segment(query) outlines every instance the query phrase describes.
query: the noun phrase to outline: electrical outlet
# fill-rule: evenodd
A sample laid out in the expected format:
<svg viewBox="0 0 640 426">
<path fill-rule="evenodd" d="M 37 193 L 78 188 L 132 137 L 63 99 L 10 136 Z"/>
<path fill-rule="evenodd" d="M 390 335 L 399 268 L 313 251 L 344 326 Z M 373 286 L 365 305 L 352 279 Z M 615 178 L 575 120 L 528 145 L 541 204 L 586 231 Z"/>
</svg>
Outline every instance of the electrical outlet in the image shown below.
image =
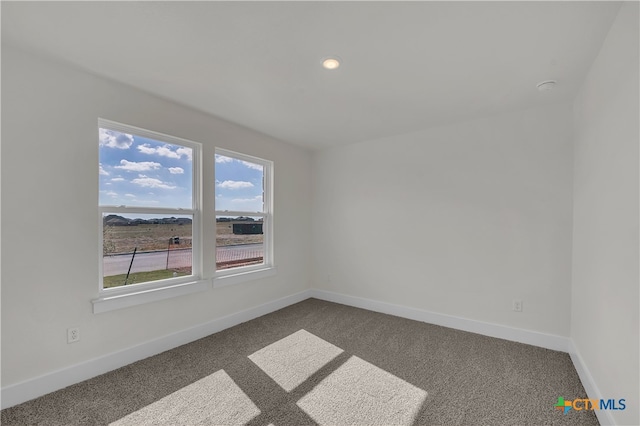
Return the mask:
<svg viewBox="0 0 640 426">
<path fill-rule="evenodd" d="M 518 312 L 522 312 L 523 308 L 523 304 L 522 300 L 516 299 L 514 299 L 513 302 L 513 311 Z"/>
<path fill-rule="evenodd" d="M 68 328 L 67 331 L 67 342 L 70 343 L 74 343 L 79 341 L 80 339 L 80 333 L 79 328 Z"/>
</svg>

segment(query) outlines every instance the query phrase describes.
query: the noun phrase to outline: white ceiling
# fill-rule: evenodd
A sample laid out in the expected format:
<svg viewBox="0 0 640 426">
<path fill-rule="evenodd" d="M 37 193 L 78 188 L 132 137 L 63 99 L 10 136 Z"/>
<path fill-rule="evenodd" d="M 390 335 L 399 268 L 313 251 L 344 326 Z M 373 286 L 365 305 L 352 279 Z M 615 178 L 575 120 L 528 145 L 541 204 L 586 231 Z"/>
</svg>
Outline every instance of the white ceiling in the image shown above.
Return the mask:
<svg viewBox="0 0 640 426">
<path fill-rule="evenodd" d="M 232 121 L 289 142 L 316 149 L 420 130 L 430 126 L 573 98 L 597 54 L 619 8 L 618 2 L 37 2 L 2 2 L 2 42 L 57 58 L 87 70 Z M 322 69 L 320 60 L 329 55 L 338 55 L 344 63 L 336 72 Z M 535 83 L 552 78 L 560 82 L 556 91 L 537 93 Z"/>
</svg>

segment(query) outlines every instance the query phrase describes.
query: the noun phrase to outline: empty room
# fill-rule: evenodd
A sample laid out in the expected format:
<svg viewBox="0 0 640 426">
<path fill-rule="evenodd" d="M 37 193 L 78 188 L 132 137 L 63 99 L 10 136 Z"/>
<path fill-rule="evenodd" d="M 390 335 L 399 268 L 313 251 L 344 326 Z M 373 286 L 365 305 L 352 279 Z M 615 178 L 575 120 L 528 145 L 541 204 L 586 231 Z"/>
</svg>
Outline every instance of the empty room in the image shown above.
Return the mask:
<svg viewBox="0 0 640 426">
<path fill-rule="evenodd" d="M 480 425 L 640 425 L 640 240 L 640 87 L 640 3 L 628 1 L 468 2 L 206 2 L 21 2 L 1 1 L 1 424 L 6 425 Z"/>
</svg>

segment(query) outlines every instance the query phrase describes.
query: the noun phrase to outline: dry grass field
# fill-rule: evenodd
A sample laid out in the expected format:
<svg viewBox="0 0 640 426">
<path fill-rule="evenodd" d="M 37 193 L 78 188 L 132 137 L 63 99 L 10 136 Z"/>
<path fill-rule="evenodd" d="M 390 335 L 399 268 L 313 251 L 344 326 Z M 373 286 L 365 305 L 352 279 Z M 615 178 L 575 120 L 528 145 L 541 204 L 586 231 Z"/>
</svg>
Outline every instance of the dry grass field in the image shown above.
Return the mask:
<svg viewBox="0 0 640 426">
<path fill-rule="evenodd" d="M 135 226 L 105 226 L 103 233 L 103 247 L 106 254 L 130 253 L 137 247 L 138 251 L 166 250 L 169 244 L 169 240 L 174 237 L 179 237 L 181 243 L 177 246 L 172 244 L 172 248 L 178 247 L 183 248 L 191 247 L 192 237 L 192 226 L 188 224 L 181 225 L 173 224 L 142 224 Z M 262 243 L 264 235 L 233 235 L 233 223 L 247 223 L 245 222 L 217 222 L 217 246 L 224 246 L 241 244 Z"/>
<path fill-rule="evenodd" d="M 105 226 L 103 233 L 103 247 L 106 254 L 130 253 L 137 247 L 138 251 L 166 250 L 169 244 L 169 238 L 180 237 L 180 247 L 190 247 L 192 238 L 192 226 L 187 224 L 185 225 L 169 224 L 143 224 L 136 226 Z"/>
<path fill-rule="evenodd" d="M 249 235 L 237 235 L 233 234 L 233 223 L 248 223 L 246 222 L 231 222 L 217 222 L 217 238 L 216 236 L 217 246 L 224 246 L 241 244 L 262 243 L 263 241 L 263 234 Z"/>
</svg>

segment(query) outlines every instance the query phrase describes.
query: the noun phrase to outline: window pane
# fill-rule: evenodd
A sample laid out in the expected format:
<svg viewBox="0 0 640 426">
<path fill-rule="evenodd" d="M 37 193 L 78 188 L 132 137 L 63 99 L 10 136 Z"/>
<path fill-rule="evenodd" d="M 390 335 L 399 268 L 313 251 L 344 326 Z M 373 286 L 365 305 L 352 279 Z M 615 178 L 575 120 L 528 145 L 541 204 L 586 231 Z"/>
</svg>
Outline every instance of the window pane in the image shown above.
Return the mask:
<svg viewBox="0 0 640 426">
<path fill-rule="evenodd" d="M 158 207 L 191 209 L 193 205 L 192 200 L 192 149 L 181 145 L 174 145 L 151 139 L 104 128 L 99 128 L 99 204 L 104 205 Z"/>
<path fill-rule="evenodd" d="M 107 288 L 146 282 L 192 274 L 192 215 L 151 215 L 145 214 L 128 215 L 104 213 L 103 218 L 103 287 Z"/>
<path fill-rule="evenodd" d="M 239 217 L 217 216 L 216 221 L 217 232 L 216 239 L 216 269 L 219 270 L 235 267 L 259 264 L 263 263 L 264 250 L 263 225 L 263 217 Z"/>
<path fill-rule="evenodd" d="M 216 210 L 221 211 L 233 211 L 264 212 L 264 206 L 263 202 L 264 194 L 264 175 L 263 166 L 258 164 L 221 155 L 215 154 Z"/>
</svg>

